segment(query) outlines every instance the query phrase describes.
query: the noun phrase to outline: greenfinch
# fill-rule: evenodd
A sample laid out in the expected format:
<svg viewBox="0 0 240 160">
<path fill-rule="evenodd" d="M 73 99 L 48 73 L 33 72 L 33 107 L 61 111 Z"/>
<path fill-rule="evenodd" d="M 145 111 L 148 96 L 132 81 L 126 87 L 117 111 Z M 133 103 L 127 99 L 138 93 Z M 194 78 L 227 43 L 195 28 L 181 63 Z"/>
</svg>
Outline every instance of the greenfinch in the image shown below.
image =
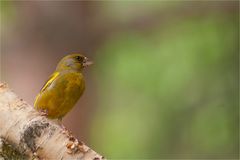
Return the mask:
<svg viewBox="0 0 240 160">
<path fill-rule="evenodd" d="M 56 69 L 42 88 L 40 92 L 37 96 L 35 100 L 34 107 L 39 111 L 45 113 L 48 118 L 53 119 L 58 119 L 60 120 L 71 110 L 83 93 L 85 89 L 85 84 L 84 77 L 82 71 L 85 67 L 91 65 L 92 63 L 88 58 L 80 54 L 70 54 L 61 59 L 56 68 Z"/>
</svg>

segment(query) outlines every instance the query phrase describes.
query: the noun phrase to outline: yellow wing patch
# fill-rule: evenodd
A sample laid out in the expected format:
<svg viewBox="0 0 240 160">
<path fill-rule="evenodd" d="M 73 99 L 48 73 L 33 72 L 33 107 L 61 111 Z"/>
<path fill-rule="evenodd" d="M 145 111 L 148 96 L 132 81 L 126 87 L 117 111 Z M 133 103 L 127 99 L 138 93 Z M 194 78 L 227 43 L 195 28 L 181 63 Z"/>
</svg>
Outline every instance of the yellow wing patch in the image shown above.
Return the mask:
<svg viewBox="0 0 240 160">
<path fill-rule="evenodd" d="M 54 72 L 49 78 L 48 80 L 42 88 L 40 92 L 42 92 L 51 85 L 51 84 L 57 77 L 60 73 L 58 72 Z"/>
<path fill-rule="evenodd" d="M 58 72 L 54 72 L 49 78 L 48 80 L 43 87 L 42 87 L 40 92 L 37 96 L 34 103 L 34 107 L 38 107 L 36 105 L 38 101 L 38 99 L 41 93 L 50 86 L 50 85 L 57 77 L 60 73 Z"/>
</svg>

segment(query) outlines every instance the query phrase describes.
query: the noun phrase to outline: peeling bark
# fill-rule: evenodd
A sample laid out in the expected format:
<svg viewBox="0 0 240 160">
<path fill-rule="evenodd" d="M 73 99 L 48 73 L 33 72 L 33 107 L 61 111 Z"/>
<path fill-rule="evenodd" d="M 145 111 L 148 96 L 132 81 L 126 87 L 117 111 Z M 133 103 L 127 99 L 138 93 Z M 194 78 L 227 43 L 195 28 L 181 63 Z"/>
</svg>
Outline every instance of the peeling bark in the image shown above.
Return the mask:
<svg viewBox="0 0 240 160">
<path fill-rule="evenodd" d="M 64 160 L 74 159 L 79 160 L 100 160 L 105 159 L 100 155 L 87 146 L 82 142 L 75 138 L 69 131 L 65 130 L 60 126 L 53 121 L 43 116 L 38 112 L 31 106 L 21 99 L 3 83 L 0 83 L 0 158 L 7 159 L 38 159 L 45 160 L 49 159 Z"/>
</svg>

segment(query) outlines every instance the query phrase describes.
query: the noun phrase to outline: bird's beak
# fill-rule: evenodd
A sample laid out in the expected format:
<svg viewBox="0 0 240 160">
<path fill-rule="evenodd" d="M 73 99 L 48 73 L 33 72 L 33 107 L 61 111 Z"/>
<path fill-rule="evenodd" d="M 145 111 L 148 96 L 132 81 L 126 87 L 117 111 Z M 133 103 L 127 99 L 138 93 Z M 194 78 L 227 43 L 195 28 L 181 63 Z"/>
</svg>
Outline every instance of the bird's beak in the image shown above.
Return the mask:
<svg viewBox="0 0 240 160">
<path fill-rule="evenodd" d="M 92 61 L 88 61 L 90 60 L 86 57 L 85 56 L 83 63 L 83 67 L 86 67 L 92 65 L 94 63 Z"/>
</svg>

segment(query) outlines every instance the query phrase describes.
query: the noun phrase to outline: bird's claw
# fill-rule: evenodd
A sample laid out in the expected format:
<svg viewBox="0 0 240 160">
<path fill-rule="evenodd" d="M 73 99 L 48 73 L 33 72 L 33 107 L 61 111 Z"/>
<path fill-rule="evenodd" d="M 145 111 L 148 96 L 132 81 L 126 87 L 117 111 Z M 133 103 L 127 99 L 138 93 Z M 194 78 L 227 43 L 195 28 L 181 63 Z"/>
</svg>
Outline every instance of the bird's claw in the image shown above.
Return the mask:
<svg viewBox="0 0 240 160">
<path fill-rule="evenodd" d="M 41 109 L 40 111 L 40 115 L 43 116 L 48 116 L 48 110 L 46 109 Z"/>
</svg>

